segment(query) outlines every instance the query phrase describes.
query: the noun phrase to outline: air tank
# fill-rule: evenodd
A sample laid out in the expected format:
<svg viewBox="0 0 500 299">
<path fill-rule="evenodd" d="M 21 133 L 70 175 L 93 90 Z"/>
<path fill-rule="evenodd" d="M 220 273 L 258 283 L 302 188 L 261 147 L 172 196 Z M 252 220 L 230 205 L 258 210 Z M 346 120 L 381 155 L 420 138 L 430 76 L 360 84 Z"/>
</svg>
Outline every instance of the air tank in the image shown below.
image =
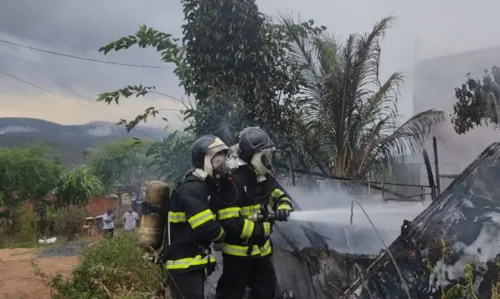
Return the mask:
<svg viewBox="0 0 500 299">
<path fill-rule="evenodd" d="M 146 183 L 145 202 L 143 203 L 143 207 L 138 235 L 139 235 L 139 243 L 144 250 L 148 251 L 157 250 L 161 248 L 163 242 L 167 217 L 167 209 L 166 209 L 169 198 L 170 190 L 167 184 L 161 181 L 153 181 Z"/>
</svg>

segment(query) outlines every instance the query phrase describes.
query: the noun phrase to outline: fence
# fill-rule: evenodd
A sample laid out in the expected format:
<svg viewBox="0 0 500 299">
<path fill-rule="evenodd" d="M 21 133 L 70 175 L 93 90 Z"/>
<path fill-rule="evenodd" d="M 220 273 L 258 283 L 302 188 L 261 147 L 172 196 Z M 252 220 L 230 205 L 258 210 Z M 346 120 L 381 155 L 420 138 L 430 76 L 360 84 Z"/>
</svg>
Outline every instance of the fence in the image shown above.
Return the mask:
<svg viewBox="0 0 500 299">
<path fill-rule="evenodd" d="M 318 173 L 311 172 L 307 173 L 295 170 L 294 172 L 281 172 L 281 177 L 287 184 L 292 185 L 300 186 L 304 188 L 332 188 L 344 190 L 351 195 L 358 197 L 368 197 L 381 195 L 384 200 L 411 201 L 421 201 L 434 199 L 436 188 L 429 185 L 421 184 L 419 178 L 420 164 L 410 165 L 411 170 L 405 169 L 405 173 L 411 173 L 410 181 L 402 175 L 395 175 L 400 178 L 394 182 L 385 182 L 364 180 L 354 180 L 331 177 Z M 402 172 L 404 168 L 400 167 L 399 171 Z"/>
</svg>

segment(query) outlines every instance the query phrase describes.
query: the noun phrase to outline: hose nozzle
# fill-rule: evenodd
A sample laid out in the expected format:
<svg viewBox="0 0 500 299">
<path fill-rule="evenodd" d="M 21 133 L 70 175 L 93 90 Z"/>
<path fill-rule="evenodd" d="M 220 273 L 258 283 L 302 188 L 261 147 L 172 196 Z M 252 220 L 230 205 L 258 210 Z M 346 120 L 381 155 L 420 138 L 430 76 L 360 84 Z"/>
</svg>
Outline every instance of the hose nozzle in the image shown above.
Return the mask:
<svg viewBox="0 0 500 299">
<path fill-rule="evenodd" d="M 249 216 L 248 215 L 248 219 L 254 222 L 262 222 L 264 220 L 264 216 L 262 214 L 256 213 L 254 213 Z"/>
<path fill-rule="evenodd" d="M 275 214 L 273 213 L 269 213 L 267 216 L 267 217 L 262 214 L 258 213 L 254 213 L 248 217 L 248 219 L 254 222 L 258 222 L 273 221 L 275 220 Z"/>
</svg>

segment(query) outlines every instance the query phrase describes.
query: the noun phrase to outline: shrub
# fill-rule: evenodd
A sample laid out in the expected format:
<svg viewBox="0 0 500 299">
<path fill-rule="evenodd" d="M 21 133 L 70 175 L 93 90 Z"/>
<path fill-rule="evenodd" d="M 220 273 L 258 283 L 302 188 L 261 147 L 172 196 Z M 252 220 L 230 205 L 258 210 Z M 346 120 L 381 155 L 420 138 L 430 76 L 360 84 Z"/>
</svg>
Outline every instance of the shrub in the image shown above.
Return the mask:
<svg viewBox="0 0 500 299">
<path fill-rule="evenodd" d="M 59 274 L 53 277 L 48 277 L 39 271 L 35 272 L 42 277 L 53 292 L 52 299 L 81 299 L 85 298 L 102 299 L 106 298 L 123 299 L 133 298 L 137 299 L 148 298 L 160 287 L 161 279 L 161 272 L 159 266 L 145 263 L 142 257 L 143 253 L 138 244 L 137 236 L 131 234 L 119 233 L 112 239 L 104 239 L 92 246 L 84 249 L 80 256 L 80 263 L 73 271 L 70 277 L 66 278 Z"/>
<path fill-rule="evenodd" d="M 75 205 L 68 205 L 70 206 L 61 207 L 57 210 L 54 216 L 54 229 L 56 234 L 65 237 L 69 240 L 73 239 L 82 231 L 86 216 L 87 212 L 85 208 Z"/>
<path fill-rule="evenodd" d="M 33 247 L 36 243 L 36 217 L 35 213 L 26 208 L 22 207 L 23 208 L 19 208 L 12 212 L 12 220 L 11 224 L 2 235 L 2 238 L 0 238 L 0 247 Z"/>
</svg>

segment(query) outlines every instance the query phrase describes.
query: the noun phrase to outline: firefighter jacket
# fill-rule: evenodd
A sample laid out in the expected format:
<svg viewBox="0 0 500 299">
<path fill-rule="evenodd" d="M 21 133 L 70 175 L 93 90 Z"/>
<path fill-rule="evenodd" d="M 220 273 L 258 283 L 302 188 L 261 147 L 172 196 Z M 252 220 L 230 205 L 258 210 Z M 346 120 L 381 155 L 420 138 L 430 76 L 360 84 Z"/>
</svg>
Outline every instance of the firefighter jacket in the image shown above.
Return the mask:
<svg viewBox="0 0 500 299">
<path fill-rule="evenodd" d="M 220 197 L 223 203 L 216 208 L 217 212 L 217 218 L 224 228 L 227 233 L 223 243 L 222 250 L 224 254 L 235 256 L 257 258 L 266 256 L 272 253 L 271 243 L 269 237 L 272 230 L 271 222 L 255 223 L 247 218 L 254 213 L 261 213 L 262 207 L 267 204 L 266 199 L 271 200 L 275 208 L 286 209 L 291 209 L 291 201 L 278 189 L 270 190 L 267 196 L 258 192 L 256 175 L 254 171 L 250 166 L 246 165 L 239 165 L 233 172 L 231 176 L 231 183 L 221 190 Z M 270 189 L 274 186 L 268 186 Z M 259 198 L 259 196 L 267 199 Z"/>
<path fill-rule="evenodd" d="M 184 180 L 177 188 L 173 194 L 169 204 L 167 235 L 167 246 L 164 245 L 164 255 L 165 265 L 168 270 L 190 271 L 210 266 L 215 263 L 215 259 L 210 253 L 209 249 L 212 242 L 219 242 L 224 238 L 225 232 L 221 225 L 217 222 L 210 206 L 210 196 L 207 182 L 192 174 L 188 174 Z"/>
</svg>

